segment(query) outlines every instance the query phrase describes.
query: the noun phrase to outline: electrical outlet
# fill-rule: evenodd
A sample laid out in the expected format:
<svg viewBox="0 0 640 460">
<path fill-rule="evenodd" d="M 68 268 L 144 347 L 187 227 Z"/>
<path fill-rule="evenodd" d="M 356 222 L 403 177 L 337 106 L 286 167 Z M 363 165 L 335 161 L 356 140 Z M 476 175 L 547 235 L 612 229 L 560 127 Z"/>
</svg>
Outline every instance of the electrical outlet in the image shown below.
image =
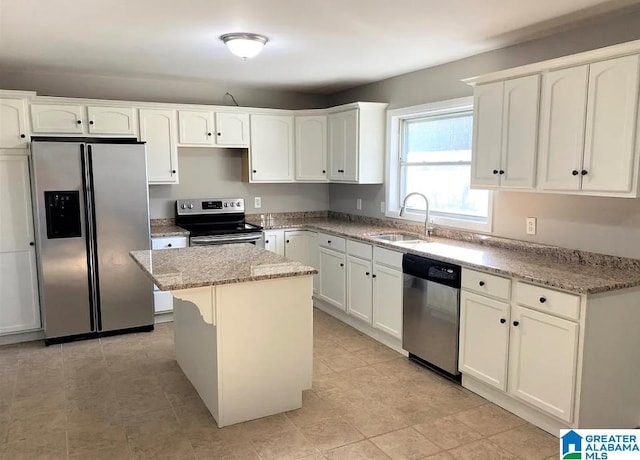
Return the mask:
<svg viewBox="0 0 640 460">
<path fill-rule="evenodd" d="M 257 209 L 261 208 L 261 197 L 255 197 L 254 200 L 254 208 Z"/>
<path fill-rule="evenodd" d="M 537 219 L 534 217 L 528 217 L 526 220 L 526 233 L 530 235 L 535 235 L 537 232 Z"/>
<path fill-rule="evenodd" d="M 380 211 L 383 215 L 385 212 L 385 203 L 386 202 L 382 201 L 380 203 Z"/>
<path fill-rule="evenodd" d="M 357 198 L 356 203 L 356 208 L 357 210 L 361 210 L 362 208 L 362 200 L 361 198 Z"/>
</svg>

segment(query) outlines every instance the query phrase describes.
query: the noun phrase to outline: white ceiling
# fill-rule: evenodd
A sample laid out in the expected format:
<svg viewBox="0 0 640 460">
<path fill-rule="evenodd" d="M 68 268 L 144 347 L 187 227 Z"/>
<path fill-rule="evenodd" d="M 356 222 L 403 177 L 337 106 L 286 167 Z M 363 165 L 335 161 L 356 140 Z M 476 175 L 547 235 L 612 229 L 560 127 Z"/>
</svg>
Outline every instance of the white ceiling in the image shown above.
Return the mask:
<svg viewBox="0 0 640 460">
<path fill-rule="evenodd" d="M 521 41 L 568 26 L 577 20 L 607 13 L 639 2 L 630 0 L 267 0 L 0 0 L 0 67 L 49 72 L 80 72 L 85 74 L 229 81 L 269 88 L 282 88 L 327 93 L 442 63 Z M 266 35 L 271 39 L 259 57 L 245 62 L 230 54 L 217 37 L 227 32 L 252 32 Z"/>
</svg>

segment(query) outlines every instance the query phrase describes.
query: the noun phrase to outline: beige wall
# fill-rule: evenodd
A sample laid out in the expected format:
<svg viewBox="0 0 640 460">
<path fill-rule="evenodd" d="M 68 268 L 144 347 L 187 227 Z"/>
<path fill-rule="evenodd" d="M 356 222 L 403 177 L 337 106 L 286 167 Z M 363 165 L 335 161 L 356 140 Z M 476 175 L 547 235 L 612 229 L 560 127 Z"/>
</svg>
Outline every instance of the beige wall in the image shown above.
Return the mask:
<svg viewBox="0 0 640 460">
<path fill-rule="evenodd" d="M 294 109 L 327 107 L 328 96 L 289 91 L 257 89 L 252 87 L 209 81 L 136 78 L 129 78 L 72 74 L 43 73 L 0 69 L 0 89 L 36 91 L 40 95 L 50 96 L 124 100 L 154 102 L 207 104 L 220 105 L 234 105 L 232 101 L 225 93 L 230 92 L 241 106 Z"/>
<path fill-rule="evenodd" d="M 328 184 L 252 184 L 242 181 L 242 156 L 246 150 L 240 149 L 197 148 L 180 148 L 178 154 L 180 185 L 150 185 L 150 213 L 152 218 L 174 217 L 175 200 L 183 198 L 212 197 L 245 197 L 248 213 L 258 213 L 327 210 L 329 205 Z M 262 208 L 256 210 L 253 206 L 256 195 L 262 197 Z"/>
<path fill-rule="evenodd" d="M 493 234 L 504 237 L 521 239 L 610 254 L 640 258 L 640 199 L 583 197 L 564 195 L 550 195 L 516 192 L 494 193 Z M 331 99 L 332 104 L 346 103 L 358 100 L 389 102 L 391 109 L 470 95 L 472 89 L 459 81 L 463 78 L 632 40 L 640 39 L 640 11 L 611 18 L 549 37 L 486 53 L 451 63 L 403 75 L 333 95 Z M 330 210 L 381 217 L 380 204 L 385 198 L 384 186 L 330 185 Z M 538 217 L 538 235 L 532 236 L 525 235 L 525 219 L 529 216 Z M 363 198 L 363 211 L 355 211 L 355 197 Z"/>
</svg>

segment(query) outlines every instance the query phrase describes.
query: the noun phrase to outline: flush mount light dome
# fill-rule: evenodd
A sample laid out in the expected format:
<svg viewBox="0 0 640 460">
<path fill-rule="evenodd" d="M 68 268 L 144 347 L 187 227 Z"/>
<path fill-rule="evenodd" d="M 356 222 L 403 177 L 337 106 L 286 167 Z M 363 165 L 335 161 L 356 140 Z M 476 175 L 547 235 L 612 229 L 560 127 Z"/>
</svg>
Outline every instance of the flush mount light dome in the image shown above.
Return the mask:
<svg viewBox="0 0 640 460">
<path fill-rule="evenodd" d="M 268 38 L 262 35 L 247 33 L 229 33 L 221 36 L 220 38 L 233 54 L 245 60 L 257 56 L 268 41 Z"/>
</svg>

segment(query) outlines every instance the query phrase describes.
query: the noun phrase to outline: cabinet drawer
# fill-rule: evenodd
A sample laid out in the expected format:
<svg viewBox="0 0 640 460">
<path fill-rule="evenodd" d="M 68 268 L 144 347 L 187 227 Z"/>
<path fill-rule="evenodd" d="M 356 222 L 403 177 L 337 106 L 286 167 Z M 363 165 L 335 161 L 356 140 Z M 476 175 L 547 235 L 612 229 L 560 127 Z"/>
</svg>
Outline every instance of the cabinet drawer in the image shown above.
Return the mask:
<svg viewBox="0 0 640 460">
<path fill-rule="evenodd" d="M 386 265 L 390 267 L 396 268 L 400 270 L 402 269 L 402 263 L 403 253 L 379 247 L 375 246 L 373 248 L 373 258 L 375 262 Z"/>
<path fill-rule="evenodd" d="M 462 288 L 482 294 L 505 300 L 509 300 L 510 296 L 511 283 L 510 279 L 490 274 L 469 269 L 462 269 Z"/>
<path fill-rule="evenodd" d="M 152 250 L 175 248 L 184 248 L 188 246 L 186 237 L 163 237 L 159 238 L 152 238 Z"/>
<path fill-rule="evenodd" d="M 354 256 L 359 257 L 366 260 L 372 260 L 372 247 L 370 244 L 362 243 L 350 240 L 347 240 L 347 253 Z"/>
<path fill-rule="evenodd" d="M 578 320 L 580 316 L 580 296 L 518 281 L 515 287 L 515 299 L 518 304 L 532 308 L 543 312 L 570 319 Z"/>
<path fill-rule="evenodd" d="M 322 247 L 331 248 L 341 252 L 345 252 L 346 244 L 346 240 L 343 238 L 335 236 L 322 233 L 318 233 L 319 241 L 319 245 Z"/>
<path fill-rule="evenodd" d="M 161 313 L 171 312 L 173 309 L 173 297 L 171 292 L 161 291 L 154 291 L 154 310 L 156 314 Z"/>
</svg>

